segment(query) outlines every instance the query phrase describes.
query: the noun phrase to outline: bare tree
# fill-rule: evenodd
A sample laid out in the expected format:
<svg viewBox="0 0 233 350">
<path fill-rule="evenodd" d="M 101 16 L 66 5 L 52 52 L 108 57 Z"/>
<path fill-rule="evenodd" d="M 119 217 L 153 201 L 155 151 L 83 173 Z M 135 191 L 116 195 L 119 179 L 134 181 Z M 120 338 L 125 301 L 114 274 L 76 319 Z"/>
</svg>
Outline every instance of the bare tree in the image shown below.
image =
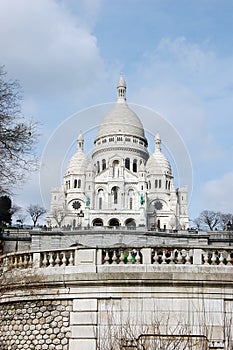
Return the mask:
<svg viewBox="0 0 233 350">
<path fill-rule="evenodd" d="M 2 67 L 0 67 L 0 194 L 11 194 L 13 191 L 13 186 L 24 180 L 26 175 L 30 173 L 31 171 L 36 169 L 36 158 L 33 153 L 33 149 L 37 139 L 36 123 L 30 121 L 26 121 L 20 110 L 20 102 L 21 98 L 20 93 L 20 87 L 17 81 L 13 81 L 7 80 L 6 73 Z"/>
<path fill-rule="evenodd" d="M 200 229 L 201 227 L 201 221 L 200 217 L 195 218 L 194 220 L 192 220 L 197 229 Z"/>
<path fill-rule="evenodd" d="M 196 220 L 199 219 L 200 224 L 202 224 L 206 226 L 212 231 L 216 228 L 221 224 L 221 214 L 222 213 L 213 211 L 207 210 L 205 210 L 201 212 L 199 216 Z"/>
<path fill-rule="evenodd" d="M 46 209 L 42 207 L 37 204 L 38 205 L 33 205 L 31 204 L 26 210 L 29 214 L 33 222 L 33 226 L 35 227 L 39 218 L 40 217 L 46 213 Z"/>
<path fill-rule="evenodd" d="M 192 335 L 190 326 L 178 319 L 176 325 L 171 325 L 170 314 L 167 315 L 153 311 L 151 315 L 152 317 L 149 323 L 145 323 L 140 320 L 137 325 L 129 313 L 127 319 L 121 319 L 117 313 L 110 309 L 106 313 L 104 317 L 104 325 L 100 326 L 99 328 L 97 340 L 97 349 L 106 350 L 122 350 L 126 349 L 149 350 L 153 349 L 160 350 L 207 350 L 208 346 L 207 338 L 203 335 Z"/>
<path fill-rule="evenodd" d="M 22 226 L 22 228 L 27 218 L 27 215 L 22 212 L 18 212 L 20 213 L 17 213 L 16 218 L 16 222 Z"/>
<path fill-rule="evenodd" d="M 231 228 L 233 224 L 233 214 L 228 213 L 228 214 L 221 213 L 221 221 L 220 225 L 223 230 L 227 230 L 229 225 L 230 229 Z"/>
<path fill-rule="evenodd" d="M 15 204 L 13 204 L 10 210 L 11 211 L 11 215 L 14 216 L 18 213 L 22 211 L 22 207 L 19 206 Z"/>
<path fill-rule="evenodd" d="M 65 209 L 63 208 L 57 208 L 52 211 L 52 217 L 54 218 L 58 225 L 58 227 L 61 227 L 62 222 L 66 216 L 67 215 Z"/>
</svg>

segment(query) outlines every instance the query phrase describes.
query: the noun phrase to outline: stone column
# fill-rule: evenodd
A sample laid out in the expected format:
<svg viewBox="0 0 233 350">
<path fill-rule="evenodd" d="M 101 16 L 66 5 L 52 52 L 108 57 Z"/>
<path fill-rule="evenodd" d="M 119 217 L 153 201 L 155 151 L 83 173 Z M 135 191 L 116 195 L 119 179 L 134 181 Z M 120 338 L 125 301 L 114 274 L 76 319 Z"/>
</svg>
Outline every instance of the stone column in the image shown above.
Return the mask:
<svg viewBox="0 0 233 350">
<path fill-rule="evenodd" d="M 71 312 L 70 316 L 71 338 L 69 342 L 69 350 L 75 350 L 79 349 L 86 350 L 96 350 L 96 344 L 97 322 L 97 299 L 77 299 L 73 301 L 73 312 Z"/>
</svg>

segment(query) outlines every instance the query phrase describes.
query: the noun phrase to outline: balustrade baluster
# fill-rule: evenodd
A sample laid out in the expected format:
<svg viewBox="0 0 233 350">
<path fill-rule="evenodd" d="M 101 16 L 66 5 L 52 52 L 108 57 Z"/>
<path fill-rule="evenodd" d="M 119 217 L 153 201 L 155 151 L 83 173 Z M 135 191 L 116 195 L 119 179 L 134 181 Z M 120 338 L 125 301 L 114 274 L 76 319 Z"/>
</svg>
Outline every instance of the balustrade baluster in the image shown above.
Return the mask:
<svg viewBox="0 0 233 350">
<path fill-rule="evenodd" d="M 124 252 L 122 249 L 120 252 L 120 264 L 124 264 Z"/>
<path fill-rule="evenodd" d="M 158 264 L 158 255 L 156 249 L 154 252 L 153 260 L 154 260 L 153 264 Z"/>
<path fill-rule="evenodd" d="M 109 261 L 110 259 L 108 250 L 106 250 L 106 254 L 104 260 L 104 264 L 109 264 Z"/>
<path fill-rule="evenodd" d="M 174 264 L 174 258 L 175 260 L 174 251 L 171 251 L 170 254 L 170 259 L 169 257 L 170 261 L 170 264 Z"/>
<path fill-rule="evenodd" d="M 70 255 L 70 256 L 68 260 L 68 264 L 69 266 L 73 266 L 74 264 L 73 252 L 71 250 Z"/>
<path fill-rule="evenodd" d="M 191 264 L 190 259 L 191 261 L 190 255 L 190 251 L 188 250 L 186 251 L 185 264 L 187 265 Z"/>
<path fill-rule="evenodd" d="M 45 253 L 43 253 L 43 257 L 42 264 L 43 267 L 47 267 L 47 254 Z"/>
<path fill-rule="evenodd" d="M 55 262 L 55 266 L 58 267 L 60 266 L 60 259 L 59 252 L 57 252 Z"/>
<path fill-rule="evenodd" d="M 13 262 L 14 260 L 13 264 L 13 268 L 17 268 L 18 267 L 18 263 L 17 258 L 19 257 L 15 256 L 12 258 L 14 259 Z"/>
<path fill-rule="evenodd" d="M 112 258 L 112 264 L 117 264 L 117 258 L 116 251 L 114 250 Z"/>
<path fill-rule="evenodd" d="M 19 256 L 19 260 L 18 267 L 21 268 L 22 268 L 24 264 L 23 265 L 23 260 L 22 255 Z"/>
<path fill-rule="evenodd" d="M 136 264 L 140 264 L 141 260 L 140 254 L 139 253 L 139 249 L 137 249 L 137 254 L 136 252 L 135 260 Z"/>
<path fill-rule="evenodd" d="M 33 261 L 32 254 L 29 254 L 29 257 L 28 266 L 31 267 L 33 266 Z"/>
<path fill-rule="evenodd" d="M 67 265 L 67 261 L 66 257 L 65 252 L 60 253 L 62 254 L 62 265 L 63 267 Z"/>
<path fill-rule="evenodd" d="M 12 260 L 7 257 L 6 256 L 3 260 L 3 269 L 7 269 L 8 271 L 8 267 L 10 270 L 12 267 Z"/>
<path fill-rule="evenodd" d="M 177 264 L 182 264 L 183 260 L 183 258 L 180 250 L 178 250 L 177 260 Z"/>
<path fill-rule="evenodd" d="M 128 256 L 127 259 L 127 264 L 132 264 L 132 259 L 133 261 L 132 256 L 132 250 L 129 250 Z"/>
<path fill-rule="evenodd" d="M 54 261 L 53 254 L 51 251 L 49 254 L 49 267 L 53 267 L 54 265 Z"/>
<path fill-rule="evenodd" d="M 209 265 L 208 258 L 209 260 L 208 251 L 204 251 L 203 255 L 204 257 L 204 265 Z"/>
<path fill-rule="evenodd" d="M 216 265 L 216 259 L 217 261 L 216 257 L 215 252 L 214 250 L 212 253 L 211 259 L 211 263 L 212 265 Z"/>
<path fill-rule="evenodd" d="M 23 258 L 23 267 L 26 268 L 28 267 L 28 256 L 25 254 Z"/>
<path fill-rule="evenodd" d="M 220 254 L 219 261 L 219 265 L 224 265 L 223 260 L 224 262 L 223 251 L 221 251 Z"/>
<path fill-rule="evenodd" d="M 163 250 L 162 259 L 162 264 L 166 264 L 166 252 L 167 251 Z"/>
<path fill-rule="evenodd" d="M 231 253 L 228 253 L 227 258 L 227 265 L 233 265 L 231 264 L 232 258 L 231 257 Z"/>
</svg>

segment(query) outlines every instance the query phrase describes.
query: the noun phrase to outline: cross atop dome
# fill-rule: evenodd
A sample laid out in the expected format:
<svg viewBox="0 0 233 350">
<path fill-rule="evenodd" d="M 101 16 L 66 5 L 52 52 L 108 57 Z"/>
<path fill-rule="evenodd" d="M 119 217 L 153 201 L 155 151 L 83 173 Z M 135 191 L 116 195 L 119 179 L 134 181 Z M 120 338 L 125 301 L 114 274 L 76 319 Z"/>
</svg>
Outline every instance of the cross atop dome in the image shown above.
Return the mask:
<svg viewBox="0 0 233 350">
<path fill-rule="evenodd" d="M 117 87 L 117 102 L 120 103 L 125 103 L 126 101 L 126 83 L 122 72 L 120 75 L 120 77 Z"/>
</svg>

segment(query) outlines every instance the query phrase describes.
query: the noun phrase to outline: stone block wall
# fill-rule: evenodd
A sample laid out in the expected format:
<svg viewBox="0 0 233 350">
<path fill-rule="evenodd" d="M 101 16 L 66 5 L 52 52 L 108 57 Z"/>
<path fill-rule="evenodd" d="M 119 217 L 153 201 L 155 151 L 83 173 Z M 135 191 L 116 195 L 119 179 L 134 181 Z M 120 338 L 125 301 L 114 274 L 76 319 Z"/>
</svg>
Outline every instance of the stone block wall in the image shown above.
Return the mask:
<svg viewBox="0 0 233 350">
<path fill-rule="evenodd" d="M 46 350 L 67 350 L 69 349 L 68 345 L 71 334 L 70 327 L 70 313 L 72 309 L 72 301 L 68 300 L 37 300 L 39 301 L 34 301 L 7 303 L 1 305 L 0 312 L 0 350 L 18 350 L 23 349 Z"/>
</svg>

